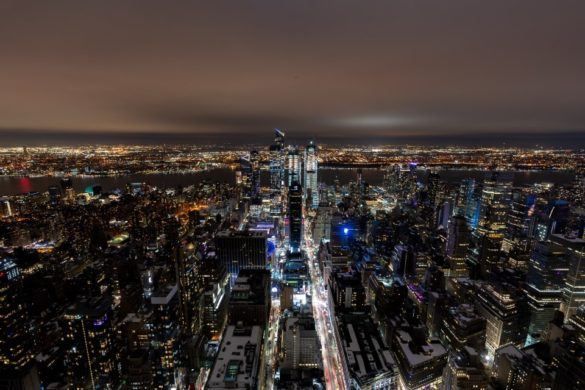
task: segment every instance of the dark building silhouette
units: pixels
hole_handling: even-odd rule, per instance
[[[302,241],[303,223],[303,216],[302,211],[303,207],[302,188],[299,182],[295,182],[289,187],[288,202],[288,212],[290,235],[290,249],[292,252],[296,252],[300,251]]]

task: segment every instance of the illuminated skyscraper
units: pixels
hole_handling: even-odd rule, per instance
[[[562,291],[562,296],[561,311],[565,314],[565,318],[569,318],[574,315],[580,305],[585,304],[585,240],[575,237],[564,236],[553,234],[550,239],[554,242],[558,242],[567,249],[566,257],[567,256],[569,268],[565,284]]]
[[[459,191],[457,203],[457,213],[465,216],[466,219],[469,226],[472,230],[476,229],[479,221],[481,190],[474,179],[466,179],[462,181]]]
[[[300,317],[290,317],[284,320],[284,325],[282,341],[282,348],[284,357],[282,367],[295,369],[304,368],[316,368],[321,366],[321,353],[318,335],[315,327],[315,323],[312,317],[304,315]]]
[[[302,209],[303,205],[302,194],[302,188],[298,182],[293,182],[289,189],[288,196],[288,212],[290,235],[290,252],[296,252],[300,251],[302,239],[303,223],[303,218]]]
[[[150,307],[152,311],[152,315],[147,326],[151,331],[152,336],[151,345],[154,361],[155,372],[154,377],[155,386],[162,388],[168,388],[175,385],[175,376],[180,364],[180,353],[181,345],[180,340],[181,332],[179,324],[180,308],[180,299],[177,285],[166,285],[155,290],[150,298]]]
[[[506,220],[511,192],[511,178],[501,176],[498,172],[493,172],[484,182],[481,194],[481,200],[479,220],[477,228],[474,234],[476,242],[476,249],[470,253],[470,262],[484,277],[495,269],[500,263],[502,242],[506,228]]]
[[[224,265],[213,258],[202,263],[200,276],[204,290],[203,303],[203,320],[204,330],[208,336],[214,340],[219,339],[226,323],[227,315],[227,303],[230,291],[230,277]]]
[[[440,324],[440,339],[453,350],[459,351],[467,347],[471,347],[478,351],[482,351],[485,347],[486,335],[486,320],[478,314],[473,305],[467,304],[461,304],[458,306],[454,306],[449,308]]]
[[[317,148],[313,141],[310,141],[305,150],[305,193],[307,198],[310,198],[310,207],[314,209],[318,208],[319,204],[318,181],[318,171]]]
[[[112,323],[111,301],[105,298],[93,298],[76,303],[67,309],[64,316],[65,323],[66,363],[69,384],[73,388],[104,388],[115,381],[115,357],[114,334]]]
[[[546,206],[539,208],[535,214],[534,219],[534,226],[532,232],[532,236],[537,240],[543,241],[548,239],[551,234],[556,233],[563,234],[569,220],[570,210],[570,206],[568,202],[564,200],[555,199],[548,202]]]
[[[0,198],[0,218],[3,217],[11,217],[12,215],[12,210],[10,202],[8,198]]]
[[[11,258],[0,259],[0,330],[1,334],[0,347],[0,368],[6,368],[19,369],[25,366],[32,358],[32,340],[31,336],[27,331],[28,318],[27,309],[24,302],[19,301],[22,288],[22,276],[20,270]]]
[[[574,199],[574,203],[577,205],[585,205],[585,170],[576,175],[573,183],[574,191],[573,195]]]
[[[525,308],[522,295],[516,293],[512,286],[505,284],[489,284],[485,283],[477,292],[476,305],[482,317],[486,318],[486,348],[492,355],[497,348],[509,343],[519,346],[523,345],[526,337],[529,317],[525,315],[524,310]]]
[[[250,153],[251,177],[250,175],[251,197],[257,197],[260,193],[260,169],[259,154],[257,150],[252,150]]]
[[[287,153],[287,184],[289,188],[294,182],[301,183],[301,172],[302,174],[301,167],[302,163],[298,148],[292,146]]]
[[[535,207],[535,196],[520,190],[515,190],[512,194],[512,200],[508,212],[505,235],[502,246],[502,250],[506,252],[511,252],[528,253],[530,248],[530,240],[532,225],[532,217]]]
[[[463,277],[468,276],[469,272],[465,261],[469,246],[470,232],[464,217],[460,216],[455,216],[450,219],[448,229],[446,248],[446,255],[450,265],[450,277]]]
[[[284,180],[284,139],[285,135],[282,131],[278,129],[274,129],[275,136],[274,142],[270,147],[270,161],[269,165],[270,173],[270,187],[272,191],[280,191]]]
[[[236,174],[236,182],[241,186],[242,196],[246,198],[250,198],[252,191],[252,164],[249,158],[241,157],[239,162],[240,164],[240,170]]]
[[[530,321],[527,340],[527,344],[531,344],[538,341],[540,335],[546,330],[549,323],[553,318],[556,310],[558,310],[561,302],[561,290],[568,272],[568,263],[566,257],[566,249],[558,243],[549,240],[536,243],[530,257],[529,268],[526,283],[526,290],[530,314]]]
[[[469,347],[465,347],[457,350],[449,356],[448,364],[444,374],[444,389],[471,390],[484,390],[488,388],[488,379],[484,372],[479,353],[474,349]]]

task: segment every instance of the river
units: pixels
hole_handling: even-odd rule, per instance
[[[91,186],[98,184],[106,191],[125,187],[127,183],[138,182],[143,182],[163,188],[182,186],[188,186],[206,180],[218,181],[226,183],[234,183],[235,179],[234,171],[227,168],[217,168],[212,170],[185,174],[175,173],[132,174],[117,176],[75,176],[71,178],[75,191],[80,192]],[[50,176],[26,177],[0,176],[0,196],[15,195],[30,192],[44,192],[51,186],[59,186],[60,178]],[[549,182],[557,184],[567,184],[574,178],[573,172],[563,171],[521,171],[514,173],[514,185],[520,185],[531,184],[537,182]],[[328,184],[333,184],[337,179],[342,185],[356,179],[357,169],[351,168],[321,168],[319,172],[319,181]],[[486,172],[475,170],[444,170],[439,172],[442,180],[454,183],[466,178],[482,179]],[[364,180],[373,185],[381,185],[384,171],[376,168],[362,169]],[[268,172],[262,171],[262,178],[263,184],[268,183]],[[419,176],[424,182],[426,175],[426,171],[419,170]]]

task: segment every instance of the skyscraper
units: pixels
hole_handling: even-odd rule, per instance
[[[318,181],[318,171],[317,148],[313,141],[310,141],[305,150],[305,191],[306,197],[310,199],[310,207],[314,209],[318,208],[319,204]]]
[[[179,324],[180,304],[177,285],[168,285],[161,287],[154,291],[150,299],[150,307],[152,311],[152,315],[147,326],[151,331],[152,336],[151,347],[153,354],[155,370],[154,380],[156,385],[160,388],[167,388],[175,384],[175,375],[176,370],[180,364],[180,353],[181,345],[180,340],[181,332]]]
[[[93,298],[76,303],[68,308],[64,316],[65,321],[66,359],[66,366],[68,370],[68,382],[74,388],[101,388],[114,382],[115,372],[114,365],[115,357],[114,334],[112,323],[111,301],[106,298]]]
[[[438,221],[438,213],[439,203],[441,202],[440,183],[440,177],[438,173],[434,172],[430,172],[427,181],[427,199],[428,215],[427,215],[429,226],[434,226]]]
[[[562,290],[562,296],[561,311],[565,314],[565,318],[569,318],[574,315],[580,305],[585,304],[585,240],[578,238],[554,234],[550,236],[553,242],[557,242],[565,247],[567,251],[566,255],[567,257],[569,268],[565,284]]]
[[[230,276],[223,264],[213,258],[202,262],[200,275],[202,285],[204,290],[203,297],[203,328],[207,335],[214,340],[219,339],[223,330],[227,317],[227,304],[230,291],[229,282]]]
[[[503,345],[510,343],[516,345],[522,345],[525,341],[528,325],[527,321],[528,317],[524,315],[523,297],[515,292],[512,286],[505,284],[490,284],[486,283],[477,291],[476,304],[482,317],[486,318],[486,348],[492,355],[497,348]]]
[[[0,217],[11,217],[12,215],[12,209],[9,198],[0,198]]]
[[[469,178],[462,181],[459,191],[457,205],[457,213],[465,216],[469,226],[473,230],[477,228],[479,220],[481,189],[476,183],[475,179]]]
[[[526,283],[526,290],[530,315],[530,321],[527,340],[526,343],[529,344],[538,341],[540,335],[546,330],[549,323],[553,318],[555,311],[559,309],[562,294],[561,290],[568,271],[568,263],[565,255],[566,249],[557,243],[548,240],[536,243],[531,253]]]
[[[481,196],[481,201],[478,227],[474,233],[476,240],[477,250],[472,257],[471,262],[477,266],[481,275],[485,276],[493,271],[500,263],[502,241],[506,227],[506,219],[509,201],[511,194],[511,178],[505,176],[501,176],[499,172],[492,172],[491,175],[484,180]]]
[[[259,154],[257,150],[252,150],[250,153],[251,177],[250,178],[251,196],[254,198],[260,194],[260,169]]]
[[[507,218],[505,236],[503,241],[502,248],[505,252],[518,252],[522,254],[528,254],[530,247],[530,240],[532,224],[532,215],[534,211],[535,203],[535,196],[522,190],[516,190],[512,192],[512,197]]]
[[[449,356],[448,364],[444,373],[444,389],[470,390],[483,390],[488,388],[488,379],[484,372],[479,353],[474,349],[469,347],[465,347],[456,351]]]
[[[321,364],[321,353],[318,335],[315,327],[315,323],[312,317],[308,316],[290,317],[284,320],[284,325],[282,341],[282,348],[284,357],[282,367],[294,369],[305,368],[318,368]]]
[[[265,232],[257,231],[224,231],[217,234],[215,241],[218,260],[225,266],[231,277],[232,285],[241,269],[265,269],[267,260],[267,240]]]
[[[440,326],[440,339],[447,345],[454,350],[459,351],[466,347],[470,347],[478,351],[482,351],[485,347],[486,335],[486,320],[478,314],[473,305],[467,304],[461,304],[449,308],[445,314]]]
[[[302,163],[298,148],[294,147],[290,147],[290,148],[287,154],[286,170],[287,172],[287,184],[289,188],[294,182],[301,183],[301,165]]]
[[[22,290],[22,275],[19,268],[11,258],[0,259],[0,331],[2,335],[0,343],[0,367],[6,367],[14,369],[19,369],[25,366],[32,358],[32,342],[31,335],[28,334],[26,324],[28,320],[28,312],[24,302],[19,301],[19,296]]]
[[[290,235],[290,252],[299,252],[301,247],[303,226],[303,215],[302,211],[303,205],[302,192],[302,188],[298,182],[293,182],[289,189],[288,196],[288,212]]]
[[[244,326],[253,326],[257,325],[263,328],[268,325],[271,302],[270,297],[271,275],[270,271],[263,269],[242,269],[238,275],[233,286],[228,304],[228,321],[229,325],[236,325],[241,322]]]
[[[270,189],[273,191],[280,191],[282,187],[283,179],[284,181],[284,139],[285,135],[282,131],[278,129],[274,129],[275,139],[274,137],[274,142],[270,147],[270,161],[269,165],[270,173]]]
[[[458,215],[451,218],[449,222],[446,246],[446,255],[450,265],[450,276],[455,277],[463,277],[468,276],[469,272],[465,261],[469,246],[470,232],[465,219],[463,216]]]

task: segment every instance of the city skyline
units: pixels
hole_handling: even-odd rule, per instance
[[[48,2],[0,1],[0,390],[541,390],[585,389],[585,85],[585,0],[408,0],[268,1],[57,0]]]
[[[182,389],[335,390],[458,390],[514,388],[532,390],[535,383],[559,390],[582,387],[585,382],[585,179],[583,150],[468,147],[327,147],[309,139],[300,146],[290,143],[287,131],[275,129],[263,137],[268,143],[233,149],[191,145],[0,148],[0,331],[0,385],[28,390],[78,388],[139,390],[154,388]]]

